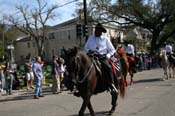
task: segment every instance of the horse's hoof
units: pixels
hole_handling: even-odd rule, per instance
[[[111,109],[108,114],[108,115],[112,115],[115,111],[116,107],[118,104],[117,102],[115,106],[114,104]]]
[[[109,111],[108,115],[112,115],[115,111],[115,108],[113,108]]]
[[[126,80],[125,82],[125,86],[127,87],[128,86],[128,82]]]
[[[115,110],[113,110],[111,109],[108,114],[108,115],[112,115],[113,114]]]
[[[131,80],[130,85],[133,85],[135,83],[132,81]]]
[[[74,92],[73,95],[77,97],[80,97],[80,93],[78,92]]]

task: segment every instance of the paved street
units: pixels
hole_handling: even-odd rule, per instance
[[[175,80],[171,79],[166,81],[161,81],[163,73],[162,69],[155,69],[148,71],[138,72],[135,76],[134,81],[135,79],[135,84],[132,86],[128,86],[125,99],[119,98],[118,102],[119,104],[116,111],[112,116],[174,116],[175,112],[174,107],[175,109]],[[44,94],[45,92],[45,97],[38,100],[33,99],[33,90],[27,92],[26,90],[15,91],[14,95],[8,96],[4,96],[4,95],[0,97],[0,116],[76,116],[80,108],[82,101],[80,98],[75,97],[67,91],[64,91],[63,93],[56,95],[51,94],[50,89],[46,88]],[[110,106],[111,98],[110,93],[105,92],[92,97],[92,104],[97,116],[107,116],[106,112],[112,107]],[[90,111],[86,110],[86,115],[89,116],[89,112]]]

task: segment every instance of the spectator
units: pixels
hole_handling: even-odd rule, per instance
[[[39,99],[39,97],[44,97],[42,93],[42,81],[43,77],[42,64],[41,57],[37,56],[39,57],[36,57],[36,61],[33,65],[32,67],[35,78],[36,84],[35,90],[34,99]]]
[[[15,90],[19,90],[20,84],[18,77],[17,70],[18,69],[14,69],[14,74],[13,72],[14,78],[12,89]]]
[[[0,65],[0,92],[3,92],[4,83],[3,79],[4,81],[4,71],[5,65],[1,64],[3,65]]]
[[[61,88],[63,88],[62,80],[64,79],[64,75],[66,66],[64,65],[64,61],[65,62],[63,58],[58,59],[60,60],[59,71],[60,76]]]
[[[146,70],[146,63],[147,65],[146,59],[147,55],[146,57],[146,53],[143,52],[142,55],[142,60],[143,66],[143,70]]]
[[[14,69],[12,67],[12,63],[7,63],[6,76],[6,91],[7,95],[12,95],[12,88],[14,76],[13,73],[14,75]]]
[[[148,55],[147,60],[147,69],[150,70],[151,69],[152,59],[150,55]]]
[[[53,56],[52,69],[52,90],[53,94],[57,94],[61,92],[60,87],[60,81],[59,68],[59,64],[57,62],[58,58],[59,57],[55,55]]]
[[[26,82],[27,86],[27,90],[29,90],[29,88],[30,88],[34,89],[33,85],[34,75],[32,69],[32,62],[28,62],[30,63],[26,63],[25,66],[26,78],[27,84]]]

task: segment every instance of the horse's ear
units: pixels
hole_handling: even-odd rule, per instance
[[[77,52],[81,49],[77,46],[73,46],[75,47],[73,49],[75,54],[77,54]]]
[[[67,50],[63,47],[62,49],[64,54],[67,56],[68,52],[68,50]]]

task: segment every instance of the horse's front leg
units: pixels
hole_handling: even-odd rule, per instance
[[[164,78],[167,79],[168,79],[168,67],[165,67],[164,70]]]
[[[173,68],[173,78],[175,78],[175,65]]]
[[[88,105],[89,104],[91,95],[89,94],[90,95],[81,96],[83,100],[83,102],[81,108],[79,112],[79,116],[84,116],[84,111],[85,113],[86,108]]]
[[[112,107],[110,111],[109,110],[109,115],[110,115],[114,112],[117,105],[118,93],[114,90],[112,88],[111,93],[112,100],[111,103]]]
[[[127,77],[126,79],[127,76],[128,75],[124,76],[124,80],[126,88],[128,86]]]
[[[129,72],[130,78],[130,85],[133,85],[134,83],[133,79],[134,73],[133,75],[132,68]]]
[[[95,116],[95,114],[91,104],[91,101],[89,101],[88,108],[90,112],[91,116]]]
[[[168,79],[171,78],[171,63],[170,66],[168,68],[169,71],[169,75]]]

